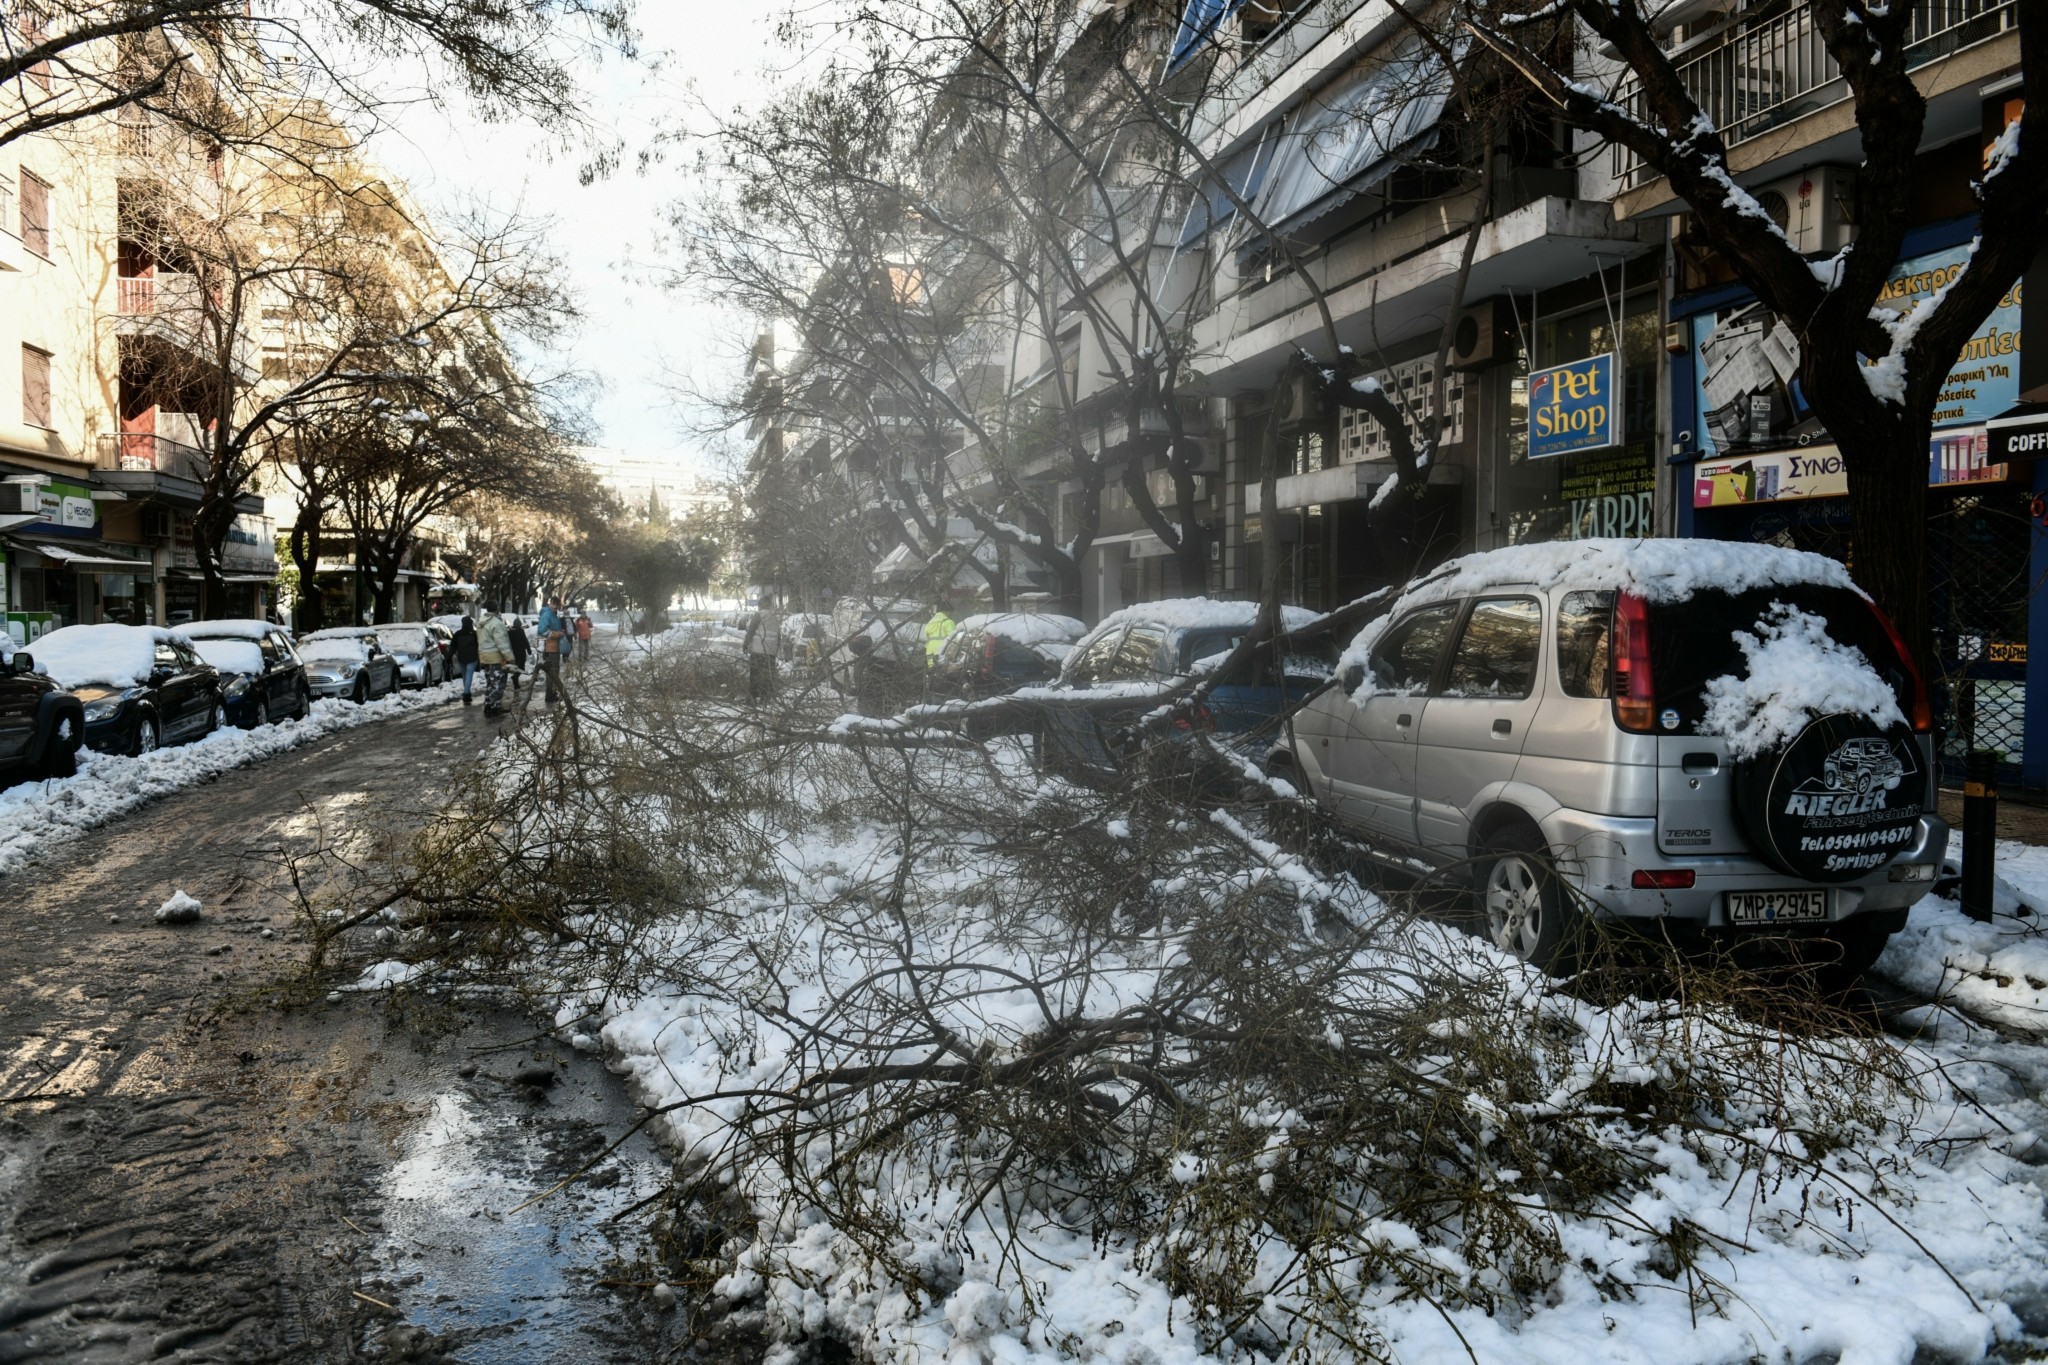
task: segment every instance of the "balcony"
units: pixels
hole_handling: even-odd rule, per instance
[[[1726,26],[1675,52],[1673,61],[1682,84],[1730,148],[1850,97],[1824,43],[1808,2],[1763,22],[1735,16]],[[1912,10],[1906,67],[1915,71],[1969,47],[2018,30],[2018,0],[1923,0]],[[1658,177],[1629,150],[1617,145],[1614,152],[1614,176],[1629,188],[1641,187]],[[1630,80],[1621,87],[1614,101],[1647,121],[1653,121],[1637,81]]]
[[[206,361],[216,361],[219,351],[218,325],[232,322],[213,313],[195,275],[159,271],[151,276],[117,276],[114,313],[117,336],[156,339]],[[233,329],[230,364],[240,382],[253,383],[261,374],[256,345],[244,327]]]
[[[99,435],[97,439],[97,468],[112,473],[156,475],[197,483],[204,480],[209,458],[203,449],[186,441],[158,433],[123,432]]]

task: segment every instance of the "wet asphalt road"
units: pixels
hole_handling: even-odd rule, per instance
[[[593,1059],[551,1045],[521,1013],[416,994],[401,1011],[368,994],[326,995],[361,965],[309,982],[277,849],[348,835],[366,855],[401,835],[455,766],[474,756],[489,733],[481,712],[452,705],[342,733],[146,807],[0,880],[0,1362],[437,1360],[591,1362],[691,1359],[687,1307],[660,1309],[646,1294],[644,1218],[605,1222],[658,1185],[665,1161],[645,1137],[633,1139],[589,1181],[517,1213],[516,1207],[587,1163],[636,1117],[618,1082]],[[178,888],[200,899],[206,914],[196,926],[159,926],[151,912]],[[547,1088],[513,1083],[517,1072],[544,1064],[558,1078]],[[719,1360],[753,1356],[727,1342]]]

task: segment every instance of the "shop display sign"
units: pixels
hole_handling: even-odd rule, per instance
[[[1701,461],[1694,466],[1694,508],[1725,507],[1848,495],[1847,467],[1838,446],[1817,445],[1804,448]],[[1991,439],[1983,429],[1937,433],[1930,443],[1929,486],[1945,486],[2003,481],[2009,477],[2010,465],[1991,461]]]
[[[1567,470],[1560,482],[1559,494],[1569,509],[1568,535],[1574,539],[1594,537],[1632,537],[1653,535],[1654,470],[1646,456],[1634,452],[1582,459]]]
[[[81,537],[94,535],[98,527],[98,506],[87,487],[52,480],[39,487],[39,501],[41,517],[49,526],[38,528],[40,534],[67,534]]]
[[[1847,495],[1848,485],[1845,464],[1838,447],[1830,445],[1726,459],[1702,461],[1694,466],[1694,508],[1722,507]]]
[[[1751,300],[1690,319],[1698,449],[1709,455],[1784,448],[1827,439],[1799,381],[1800,345],[1790,326],[1762,304]],[[2012,406],[2017,399],[2020,354],[2022,287],[2016,281],[1961,351],[1938,398],[1933,417],[1935,427],[1980,425]],[[1955,280],[1970,256],[1967,246],[1900,260],[1880,293],[1877,308],[1900,314]],[[1937,476],[1932,483],[1977,481]]]
[[[1528,381],[1528,455],[1534,459],[1605,448],[1619,444],[1621,437],[1619,389],[1616,379],[1616,358],[1611,352],[1531,372]]]

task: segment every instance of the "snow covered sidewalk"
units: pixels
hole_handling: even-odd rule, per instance
[[[11,872],[54,844],[95,828],[150,801],[334,733],[448,702],[460,696],[460,683],[448,683],[419,691],[403,692],[366,705],[323,699],[315,701],[307,720],[278,722],[252,730],[224,729],[195,742],[134,757],[80,752],[78,773],[72,778],[23,783],[0,791],[0,876]]]
[[[1966,918],[1957,899],[1929,897],[1912,909],[1906,928],[1894,937],[1873,973],[1988,1023],[2033,1037],[2048,1038],[2048,847],[2001,839],[1997,851],[1998,880],[1993,919],[1983,924]]]

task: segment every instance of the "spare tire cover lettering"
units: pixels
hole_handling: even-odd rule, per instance
[[[1743,804],[1748,826],[1766,858],[1786,873],[1814,882],[1841,882],[1855,879],[1887,864],[1915,843],[1929,783],[1913,734],[1902,728],[1882,730],[1860,717],[1832,715],[1813,721],[1790,745],[1747,766]]]

